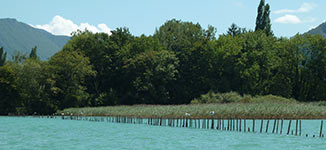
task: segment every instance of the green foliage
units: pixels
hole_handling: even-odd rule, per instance
[[[259,96],[255,96],[253,97],[249,95],[246,95],[242,96],[236,92],[221,93],[217,93],[210,91],[206,94],[204,94],[199,97],[200,98],[196,98],[190,102],[192,103],[190,104],[201,104],[220,103],[294,103],[298,102],[294,99],[290,98],[290,99],[279,96],[271,95]]]
[[[0,66],[3,66],[4,65],[6,61],[6,57],[7,53],[3,50],[3,47],[1,47],[0,50]]]
[[[20,93],[21,99],[22,99],[22,103],[19,109],[18,113],[25,114],[33,114],[35,111],[39,114],[50,114],[56,111],[57,107],[50,98],[46,90],[47,86],[47,80],[49,76],[49,72],[46,72],[47,62],[42,62],[36,59],[28,59],[21,64],[11,64],[17,73],[17,78],[18,76],[17,82]]]
[[[263,96],[256,96],[250,99],[249,101],[252,103],[295,103],[298,102],[294,99],[290,98],[290,99],[279,96],[271,95],[267,95]]]
[[[1,85],[4,90],[13,91],[11,95],[18,94],[17,99],[13,100],[9,99],[6,92],[0,92],[1,102],[13,104],[8,110],[2,110],[4,114],[15,110],[19,113],[29,114],[36,113],[50,114],[60,109],[71,107],[146,104],[185,104],[220,103],[225,107],[224,103],[236,103],[236,105],[251,103],[264,107],[269,103],[276,105],[297,101],[318,101],[326,99],[326,42],[322,36],[302,35],[297,35],[291,38],[278,38],[273,36],[270,30],[269,5],[262,0],[259,9],[257,25],[264,27],[255,31],[247,31],[232,24],[227,35],[221,35],[216,39],[215,35],[216,29],[211,26],[204,30],[199,24],[172,19],[168,21],[156,30],[154,36],[133,36],[127,28],[116,28],[110,36],[104,33],[92,33],[88,31],[77,31],[61,51],[57,53],[47,61],[42,61],[37,58],[36,47],[32,49],[29,58],[25,53],[15,52],[12,61],[6,61],[7,68],[2,68],[4,73],[1,78],[4,84]],[[255,107],[251,105],[247,107]]]
[[[30,59],[39,59],[38,55],[37,54],[37,46],[36,46],[33,48],[32,49],[29,56]]]
[[[130,80],[131,85],[131,90],[130,96],[133,97],[126,102],[126,104],[167,104],[171,103],[170,97],[171,98],[169,86],[175,81],[177,76],[178,72],[177,68],[179,63],[176,57],[173,52],[165,51],[149,51],[140,54],[133,58],[128,61],[125,66]],[[135,102],[130,101],[133,98]]]
[[[12,53],[14,53],[12,57],[12,61],[15,63],[17,63],[21,64],[28,58],[26,54],[27,53],[24,53],[19,51],[15,51]]]
[[[227,35],[235,36],[239,35],[243,33],[247,33],[247,30],[244,28],[239,27],[234,23],[233,22],[229,28],[228,27]]]
[[[255,31],[259,31],[260,30],[264,31],[267,36],[272,36],[273,34],[271,29],[270,12],[270,8],[269,4],[266,4],[265,6],[265,0],[261,0],[259,5],[258,8],[258,12],[256,20],[256,24]]]
[[[265,28],[262,26],[263,22],[264,14],[265,0],[261,0],[258,7],[256,20],[256,24],[255,31],[262,30]]]
[[[215,29],[209,26],[207,30],[204,30],[199,24],[195,24],[191,22],[183,22],[179,20],[173,19],[168,21],[157,30],[154,35],[166,49],[174,52],[179,60],[179,64],[178,68],[179,74],[176,81],[172,87],[173,89],[171,94],[173,95],[175,103],[189,103],[191,98],[198,96],[203,93],[207,91],[211,88],[211,83],[207,82],[210,75],[209,70],[212,66],[210,63],[214,57],[213,52],[211,48],[213,43],[211,41],[215,40]]]
[[[47,71],[50,72],[50,78],[46,80],[51,83],[50,92],[51,96],[58,105],[59,109],[70,107],[77,107],[86,106],[90,104],[89,93],[87,93],[85,85],[86,81],[86,77],[91,76],[95,76],[96,72],[93,70],[88,58],[77,52],[60,51],[60,52],[54,55],[49,61],[49,66]]]
[[[0,66],[0,92],[1,90],[0,99],[0,115],[6,115],[9,113],[14,113],[15,111],[16,106],[19,105],[19,99],[20,101],[19,92],[17,88],[17,78],[16,74],[13,69],[9,66],[7,65],[3,65],[5,66]]]
[[[217,93],[210,91],[206,94],[204,94],[200,96],[201,97],[195,99],[191,101],[191,104],[200,104],[217,103],[235,103],[242,102],[242,101],[244,98],[236,92],[221,93]]]

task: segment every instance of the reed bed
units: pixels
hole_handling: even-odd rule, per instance
[[[206,104],[173,105],[143,105],[121,106],[92,107],[76,108],[70,108],[56,112],[59,114],[64,113],[68,115],[72,113],[73,115],[94,116],[120,116],[131,117],[154,118],[198,118],[206,118],[227,119],[231,118],[244,119],[326,119],[326,106],[320,105],[320,103],[280,103],[264,102],[262,103],[228,103]],[[214,110],[215,114],[209,114]],[[191,114],[186,116],[186,113]]]

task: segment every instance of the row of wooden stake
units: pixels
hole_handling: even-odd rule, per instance
[[[67,120],[83,120],[101,122],[107,121],[108,122],[119,123],[142,124],[146,124],[156,126],[184,127],[185,128],[199,128],[214,129],[224,131],[250,132],[268,133],[269,130],[270,120],[267,120],[266,125],[263,124],[265,120],[260,120],[260,127],[259,131],[256,131],[256,120],[252,118],[252,125],[248,124],[246,119],[217,119],[213,118],[209,119],[203,119],[181,118],[177,119],[151,118],[124,117],[120,116],[112,117],[97,117],[75,116],[61,116],[62,119]],[[284,133],[284,120],[274,120],[272,129],[271,134],[284,134],[289,135],[302,136],[302,120],[290,120],[289,121],[287,128]],[[323,120],[321,120],[321,124],[320,128],[319,137],[324,137],[323,130]],[[291,130],[292,124],[295,121],[295,130]],[[308,137],[308,133],[304,136]],[[265,125],[265,129],[263,131],[264,127]],[[312,136],[315,137],[315,135]]]

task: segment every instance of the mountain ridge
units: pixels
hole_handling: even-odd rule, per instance
[[[305,33],[308,34],[306,33],[314,35],[318,35],[318,34],[323,36],[325,39],[326,35],[326,22],[322,23],[316,27],[312,29]]]
[[[20,22],[13,18],[0,18],[0,47],[4,47],[4,49],[7,53],[7,58],[10,59],[14,55],[14,51],[22,52],[28,55],[33,47],[37,45],[37,53],[41,60],[45,60],[48,59],[57,52],[62,49],[67,42],[71,37],[65,36],[60,36],[54,35],[42,29],[38,29],[31,26],[25,23]]]

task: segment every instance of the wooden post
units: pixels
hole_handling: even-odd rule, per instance
[[[275,119],[274,122],[272,133],[274,134],[275,133],[276,121]]]
[[[214,129],[214,119],[212,117],[211,122],[211,129]]]
[[[302,135],[301,130],[301,121],[300,119],[299,126],[299,135],[301,136]]]
[[[235,131],[235,120],[233,118],[233,124],[232,122],[233,127],[233,131]]]
[[[179,119],[176,119],[176,127],[180,126],[179,125]]]
[[[321,120],[320,135],[319,137],[322,137],[322,133],[323,125],[323,120]]]
[[[255,119],[253,119],[253,125],[252,132],[255,132]]]
[[[283,126],[283,118],[281,121],[281,125],[280,134],[282,134]]]
[[[289,135],[291,126],[291,121],[293,120],[290,120],[289,123],[287,135]]]
[[[260,133],[262,133],[263,127],[263,120],[262,118],[261,123]]]
[[[268,132],[269,122],[269,120],[267,120],[266,129],[266,134]]]
[[[201,128],[200,119],[198,119],[198,128]]]
[[[227,122],[228,120],[227,125],[227,131],[229,131],[230,127],[229,129],[230,125],[230,122],[228,118]]]
[[[220,119],[218,119],[217,122],[217,128],[215,129],[219,130],[220,124]]]
[[[240,121],[239,128],[240,133],[241,131],[241,119],[238,121]]]
[[[236,131],[238,131],[238,119],[236,119]]]
[[[279,120],[277,120],[276,133],[277,134],[278,134],[279,122]]]
[[[246,132],[246,119],[244,119],[244,132]]]
[[[295,134],[297,137],[298,133],[298,120],[296,120],[296,127]]]
[[[209,119],[205,120],[207,121],[206,125],[208,126],[205,128],[209,129]]]

